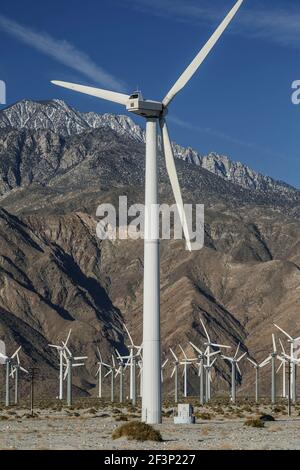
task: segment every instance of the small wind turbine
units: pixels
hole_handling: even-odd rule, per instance
[[[161,381],[163,384],[164,380],[164,376],[163,371],[169,360],[168,358],[162,363],[161,368]]]
[[[247,352],[243,353],[239,358],[238,355],[240,348],[240,342],[237,347],[236,351],[233,357],[226,356],[222,355],[221,357],[231,363],[231,401],[236,404],[236,371],[237,369],[241,377],[242,374],[238,363],[244,358],[247,353]]]
[[[287,355],[284,347],[282,342],[280,338],[279,337],[279,341],[283,355],[281,357],[279,354],[278,358],[280,361],[281,362],[276,372],[278,374],[281,369],[282,369],[282,397],[285,398],[286,398],[287,395],[286,390],[286,365],[288,362],[288,360],[286,358]]]
[[[143,346],[136,346],[133,341],[131,336],[125,324],[123,324],[125,331],[126,331],[130,341],[130,345],[126,345],[130,352],[129,360],[130,372],[130,398],[134,407],[136,404],[136,368],[137,358],[140,354],[142,347]],[[135,348],[137,352],[135,355]]]
[[[162,137],[162,144],[167,170],[177,206],[188,249],[192,250],[188,227],[175,165],[173,151],[166,121],[169,105],[174,98],[187,84],[213,48],[242,5],[243,0],[238,0],[234,6],[205,45],[179,78],[161,102],[145,100],[140,92],[129,95],[76,84],[59,81],[51,81],[56,85],[126,106],[127,110],[141,116],[146,119],[146,165],[145,188],[145,225],[144,248],[144,286],[143,309],[143,358],[144,364],[143,371],[142,420],[150,424],[161,424],[161,380],[160,313],[159,248],[159,214],[157,210],[158,202],[158,183],[157,160],[158,141],[157,134],[157,125],[159,121]]]
[[[205,368],[207,359],[207,355],[208,347],[206,348],[205,352],[203,352],[196,346],[191,342],[190,343],[191,345],[197,353],[198,357],[198,367],[199,367],[198,371],[198,375],[200,382],[199,386],[200,398],[200,404],[202,407],[205,403],[206,396],[205,395],[205,373],[206,369]],[[210,358],[215,355],[219,354],[221,350],[219,350],[210,354]],[[212,364],[211,363],[210,368]]]
[[[254,366],[255,370],[255,400],[257,404],[259,401],[259,374],[260,364],[248,357],[246,359]]]
[[[281,327],[274,323],[274,326],[284,334],[288,339],[288,343],[290,343],[290,357],[296,359],[295,354],[297,347],[298,345],[299,347],[300,336],[295,338],[294,338],[290,335],[284,330]],[[290,379],[291,383],[291,398],[293,402],[294,403],[295,403],[297,398],[296,395],[296,385],[297,381],[296,374],[296,362],[292,360],[291,365],[291,375]]]
[[[11,365],[15,357],[17,356],[19,351],[21,350],[21,346],[19,346],[15,352],[10,357],[6,355],[4,342],[3,344],[2,342],[2,350],[4,350],[4,352],[0,352],[0,363],[5,365],[6,367],[6,385],[5,390],[6,388],[5,401],[5,405],[6,407],[10,406],[10,385],[9,381]]]
[[[72,376],[73,368],[78,367],[84,366],[86,364],[83,362],[73,362],[76,361],[83,361],[87,359],[89,357],[85,356],[80,356],[74,357],[66,343],[62,342],[64,347],[63,354],[65,361],[66,361],[65,366],[64,381],[67,377],[67,404],[68,406],[72,406]]]
[[[97,362],[98,368],[96,374],[97,377],[98,375],[98,398],[102,399],[102,367],[109,368],[110,366],[102,361],[102,356],[98,347],[97,348],[98,357],[99,361]]]
[[[105,377],[111,375],[111,401],[113,404],[114,400],[114,383],[115,375],[118,369],[117,370],[115,359],[113,353],[111,357],[112,359],[112,365],[109,365],[109,370],[106,374]]]
[[[117,355],[117,359],[119,364],[119,368],[118,368],[116,373],[115,376],[120,375],[120,381],[119,385],[120,389],[120,403],[123,403],[124,399],[124,371],[127,367],[129,365],[129,361],[131,358],[131,356],[121,356],[117,349],[115,349]]]
[[[175,403],[178,403],[178,369],[180,362],[178,358],[172,349],[171,347],[170,350],[170,351],[174,358],[173,364],[175,365],[171,374],[171,379],[174,375],[175,384],[174,382],[174,399]]]
[[[61,400],[63,399],[63,374],[64,376],[63,367],[63,359],[64,354],[63,354],[69,341],[71,333],[72,330],[70,328],[66,341],[62,344],[64,344],[64,346],[51,344],[47,345],[50,347],[56,349],[59,355],[59,390],[58,399]]]
[[[14,402],[16,406],[17,405],[19,401],[19,371],[21,371],[28,374],[29,373],[26,369],[21,366],[20,362],[19,354],[18,351],[16,355],[17,363],[11,365],[11,377],[15,379],[15,398]]]
[[[180,364],[184,366],[183,373],[184,381],[184,385],[183,396],[186,398],[188,395],[188,366],[192,364],[198,359],[192,358],[188,358],[185,352],[180,344],[179,343],[179,348],[180,348],[182,352],[184,357],[180,362]]]
[[[200,321],[204,330],[207,340],[207,342],[203,343],[207,346],[206,353],[207,360],[206,367],[208,371],[209,369],[210,363],[210,359],[213,354],[212,352],[211,354],[211,348],[218,348],[222,349],[223,348],[230,349],[231,347],[226,345],[222,345],[217,343],[212,342],[207,330],[201,318],[200,317]],[[209,401],[211,398],[211,380],[207,380],[206,383],[206,401]]]
[[[277,387],[276,378],[276,359],[278,356],[277,352],[277,348],[274,334],[272,334],[272,339],[273,351],[260,365],[260,367],[264,367],[270,363],[271,363],[271,400],[272,404],[275,404],[276,400],[276,385]]]

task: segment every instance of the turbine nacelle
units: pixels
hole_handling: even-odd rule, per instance
[[[130,96],[126,105],[127,112],[128,111],[146,118],[157,118],[161,117],[163,110],[163,104],[160,102],[148,100],[144,100],[143,96],[141,92],[135,92]]]

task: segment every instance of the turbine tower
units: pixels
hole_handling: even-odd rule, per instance
[[[173,361],[174,367],[171,374],[171,378],[172,378],[174,374],[174,400],[176,404],[178,401],[178,369],[180,362],[178,358],[172,349],[171,347],[170,350],[170,351],[174,359]]]
[[[51,344],[48,344],[49,347],[56,349],[59,355],[59,390],[58,399],[61,400],[63,399],[63,374],[64,376],[63,368],[63,364],[64,354],[66,350],[67,345],[69,341],[72,330],[70,329],[68,333],[67,338],[65,342],[62,342],[63,346]]]
[[[145,208],[144,264],[143,326],[143,382],[142,405],[142,420],[150,424],[156,424],[161,423],[161,379],[160,312],[159,239],[158,188],[157,154],[158,150],[157,124],[159,121],[162,137],[162,147],[165,158],[167,171],[169,176],[188,249],[191,250],[191,245],[183,203],[175,165],[173,152],[166,121],[169,104],[190,80],[217,42],[243,3],[243,0],[238,0],[231,10],[205,45],[169,91],[162,102],[145,100],[140,92],[129,95],[81,85],[58,81],[51,81],[56,85],[123,105],[128,111],[144,117],[146,121]]]
[[[13,356],[7,356],[5,352],[5,345],[2,341],[1,348],[1,349],[4,352],[0,352],[0,364],[4,364],[6,367],[6,380],[5,385],[6,383],[5,390],[6,390],[5,395],[5,405],[6,407],[10,406],[10,383],[9,379],[13,360],[18,354],[21,349],[21,346],[18,347],[16,351],[11,355]]]

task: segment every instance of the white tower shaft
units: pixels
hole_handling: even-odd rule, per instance
[[[149,424],[157,424],[161,423],[161,381],[160,336],[160,283],[159,260],[159,225],[158,212],[154,209],[158,207],[157,155],[157,118],[148,118],[146,125],[146,164],[145,187],[145,228],[144,251],[144,285],[143,308],[143,381],[142,408],[142,420]]]

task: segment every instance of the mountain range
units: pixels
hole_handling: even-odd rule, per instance
[[[86,353],[89,357],[86,368],[80,368],[74,375],[74,385],[78,394],[95,394],[96,346],[100,349],[107,362],[116,346],[121,352],[127,351],[128,340],[122,324],[128,325],[136,344],[141,343],[142,323],[142,298],[143,242],[130,240],[102,241],[96,237],[96,207],[103,202],[117,203],[120,195],[128,195],[129,202],[144,202],[144,130],[128,117],[107,114],[81,113],[59,100],[39,102],[24,100],[0,111],[0,337],[11,351],[21,343],[24,366],[36,365],[47,382],[47,389],[41,383],[39,392],[56,394],[57,388],[58,362],[54,353],[46,346],[50,342],[61,341],[72,328],[70,346],[77,353]],[[177,170],[185,202],[205,204],[205,247],[199,252],[187,253],[179,240],[161,241],[161,321],[163,357],[167,356],[170,347],[177,349],[179,342],[192,355],[188,340],[202,346],[205,340],[200,321],[202,317],[214,339],[235,348],[238,344],[254,358],[262,361],[270,352],[273,320],[299,337],[300,329],[298,318],[300,286],[300,190],[257,173],[246,166],[214,153],[202,157],[197,151],[174,144]],[[214,375],[214,386],[219,392],[228,393],[230,366],[218,358]],[[159,157],[160,201],[174,203],[163,159]],[[254,378],[251,366],[245,361],[241,363],[240,394],[253,389]],[[190,370],[190,388],[196,394],[198,381],[195,370]],[[270,371],[268,367],[261,382],[264,393],[268,392]],[[167,366],[165,388],[170,393],[171,385]]]

